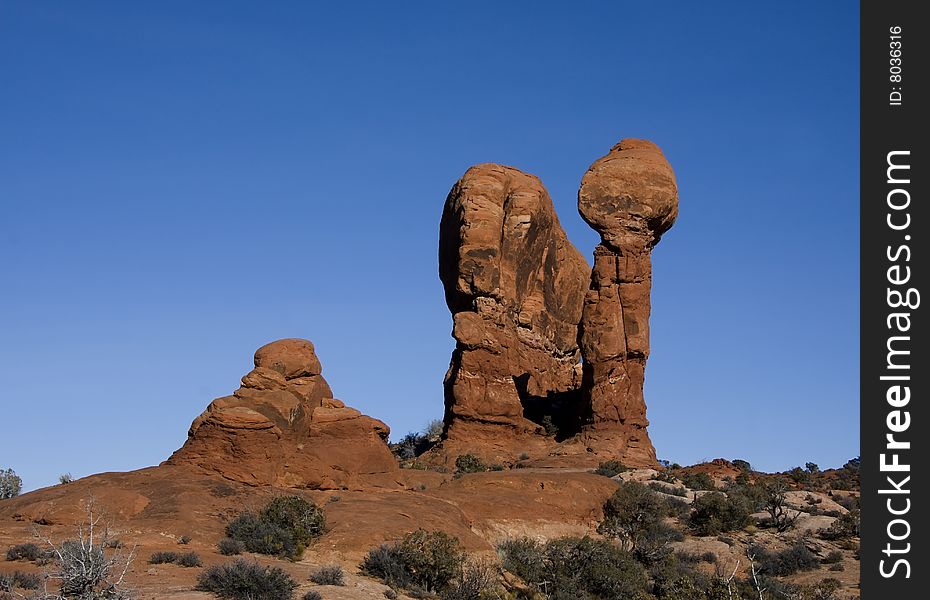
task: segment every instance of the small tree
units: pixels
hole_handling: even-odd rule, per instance
[[[619,539],[623,550],[632,551],[641,546],[659,527],[666,512],[665,504],[659,496],[645,485],[638,482],[627,482],[622,484],[604,505],[604,519],[598,527],[598,533]]]
[[[778,532],[784,532],[790,529],[798,519],[800,515],[799,511],[792,511],[788,508],[787,501],[787,495],[788,487],[783,481],[775,479],[767,481],[762,484],[762,488],[765,494],[764,501],[764,507],[770,518],[769,523],[776,528]]]
[[[22,480],[10,467],[4,470],[0,470],[0,499],[8,499],[19,495],[22,489]]]
[[[123,588],[123,581],[135,556],[135,547],[127,551],[120,547],[114,549],[110,533],[91,500],[88,504],[86,520],[78,525],[78,538],[56,544],[47,538],[43,538],[48,545],[54,560],[52,571],[47,578],[59,581],[60,598],[80,600],[124,600],[132,597],[131,590]]]

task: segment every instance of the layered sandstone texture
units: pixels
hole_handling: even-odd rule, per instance
[[[301,339],[283,339],[266,345],[255,352],[255,368],[242,378],[240,387],[231,395],[215,399],[191,425],[186,443],[168,459],[167,464],[191,465],[244,484],[319,489],[354,489],[372,486],[390,486],[396,478],[398,466],[387,445],[389,429],[383,422],[364,415],[335,398],[322,373],[322,368],[312,343]]]
[[[581,254],[572,246],[560,225],[549,195],[539,179],[510,167],[484,163],[468,170],[452,189],[444,206],[440,229],[439,271],[454,324],[453,335],[457,343],[445,381],[446,425],[445,445],[448,454],[450,447],[465,447],[491,459],[512,456],[515,449],[546,445],[545,429],[560,425],[570,430],[577,411],[577,391],[580,383],[578,327],[590,269]]]
[[[593,271],[569,241],[559,223],[550,198],[539,179],[510,167],[487,163],[472,168],[455,184],[445,203],[440,230],[440,275],[453,319],[453,335],[457,343],[445,381],[446,431],[439,451],[447,457],[466,452],[504,462],[519,448],[535,457],[621,458],[632,465],[655,465],[655,453],[646,431],[646,410],[643,394],[644,370],[648,353],[652,247],[675,220],[678,200],[674,174],[660,150],[649,141],[623,140],[589,168],[582,181],[577,203],[582,216],[602,237],[595,251]]]
[[[646,140],[625,139],[593,164],[583,177],[578,196],[578,208],[583,219],[600,234],[601,240],[594,253],[594,265],[580,323],[580,342],[583,359],[583,389],[585,409],[589,411],[580,437],[587,446],[634,458],[636,462],[655,458],[655,452],[647,433],[646,407],[643,395],[644,373],[649,351],[649,323],[652,274],[651,251],[663,233],[673,225],[678,213],[678,191],[673,171],[659,148]]]

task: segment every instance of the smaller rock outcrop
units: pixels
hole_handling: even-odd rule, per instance
[[[312,343],[301,339],[283,339],[266,345],[256,351],[253,370],[243,376],[240,388],[231,395],[216,399],[192,422],[186,443],[168,459],[167,464],[192,465],[245,484],[320,489],[340,489],[392,485],[398,466],[387,445],[389,429],[383,422],[364,415],[335,398],[322,375],[322,368]]]

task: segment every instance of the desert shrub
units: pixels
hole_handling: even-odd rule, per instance
[[[686,487],[693,490],[715,490],[716,488],[714,481],[707,473],[700,472],[698,473],[684,473],[679,477]]]
[[[179,555],[176,562],[179,566],[187,568],[198,567],[202,566],[202,562],[199,556],[196,552],[187,552]]]
[[[604,519],[598,527],[598,532],[604,535],[617,538],[621,543],[623,549],[631,551],[641,560],[648,563],[657,559],[667,552],[668,542],[682,540],[682,534],[664,522],[668,507],[664,499],[640,482],[627,482],[622,484],[607,501],[604,506]]]
[[[219,553],[226,556],[237,555],[241,554],[246,549],[242,541],[230,538],[222,538],[217,546]]]
[[[90,543],[92,537],[89,533],[87,538],[65,541],[55,548],[56,566],[52,577],[60,581],[60,594],[66,598],[96,599],[101,598],[129,598],[128,594],[117,590],[131,560],[131,554],[124,560],[118,555],[107,555],[104,544]]]
[[[325,517],[323,511],[314,503],[299,496],[291,495],[289,496],[280,496],[274,499],[261,511],[260,516],[265,522],[271,523],[291,533],[298,547],[298,557],[302,552],[302,550],[314,540],[323,534],[325,530]]]
[[[810,462],[805,463],[805,470],[809,473],[813,474],[820,473],[820,468],[816,463]]]
[[[16,588],[27,590],[36,590],[40,587],[42,579],[37,575],[32,573],[26,573],[18,570],[11,573],[0,573],[0,592],[11,592]],[[0,597],[7,598],[7,596],[0,596]]]
[[[420,433],[410,432],[403,437],[400,441],[390,446],[392,451],[400,460],[411,460],[422,454],[429,449],[432,444],[428,435]]]
[[[654,481],[647,484],[647,485],[651,490],[662,493],[682,497],[687,497],[688,490],[681,486],[672,486],[674,487],[665,486],[658,482]]]
[[[768,524],[776,528],[777,531],[784,532],[790,529],[800,516],[800,512],[794,511],[788,507],[787,500],[788,485],[778,479],[772,479],[762,483],[761,487],[764,493],[764,508],[769,514]]]
[[[800,571],[806,571],[818,568],[820,563],[816,557],[801,541],[797,541],[791,546],[779,552],[771,552],[760,546],[751,546],[748,551],[758,562],[762,572],[772,576],[784,576],[791,575]]]
[[[444,423],[442,419],[436,419],[429,421],[424,430],[424,434],[431,440],[438,440],[441,436],[444,430]]]
[[[344,572],[341,566],[332,565],[334,566],[324,566],[315,571],[310,577],[311,581],[319,585],[344,586],[345,582]]]
[[[73,478],[71,474],[69,473],[65,473],[60,475],[58,479],[60,484],[68,484],[73,482]]]
[[[419,587],[428,592],[435,592],[447,587],[452,580],[459,576],[464,560],[464,553],[457,538],[440,531],[427,531],[419,528],[417,531],[407,534],[401,541],[393,544],[384,544],[369,551],[361,566],[361,571],[365,574],[382,580],[389,586],[403,588]]]
[[[459,476],[470,473],[484,472],[488,470],[488,466],[478,457],[471,454],[465,454],[457,456],[455,463],[456,468],[455,472],[455,476]]]
[[[594,471],[595,474],[607,477],[613,477],[629,469],[619,461],[613,460],[601,462],[599,465]]]
[[[258,553],[298,559],[309,544],[323,533],[325,526],[324,512],[316,504],[298,496],[281,496],[274,499],[265,506],[259,514],[247,512],[242,514],[227,525],[226,530],[227,537],[241,542],[247,550]]]
[[[499,581],[500,577],[500,569],[494,562],[477,559],[464,562],[460,577],[441,594],[442,600],[488,600],[501,597]]]
[[[314,590],[309,590],[302,596],[302,600],[323,600],[322,596],[319,592]]]
[[[837,550],[833,550],[826,555],[821,561],[825,564],[833,564],[841,562],[843,559],[843,555],[841,551]]]
[[[8,499],[19,495],[22,488],[22,480],[10,467],[4,470],[0,470],[0,499]]]
[[[830,566],[828,570],[831,571],[844,571],[845,569],[844,565],[840,563],[835,563]]]
[[[691,505],[684,498],[674,497],[665,497],[663,498],[666,509],[666,515],[681,520],[685,520],[690,515]]]
[[[828,528],[819,530],[818,535],[822,538],[828,540],[845,540],[850,538],[859,536],[860,522],[860,514],[859,510],[853,510],[838,517]]]
[[[632,598],[644,594],[647,584],[647,574],[643,566],[634,559],[631,553],[625,551],[605,540],[586,538],[564,538],[551,541],[543,545],[528,541],[507,542],[498,547],[506,569],[522,579],[537,590],[545,590],[549,599],[560,600]],[[520,556],[510,555],[515,549]]]
[[[693,503],[689,523],[696,536],[708,536],[744,528],[750,523],[751,508],[745,498],[739,496],[731,497],[719,492],[714,492],[697,497]]]
[[[860,506],[860,500],[858,496],[849,495],[841,496],[838,495],[832,498],[836,503],[845,508],[849,511],[855,510],[859,510]]]
[[[202,566],[201,560],[198,554],[194,552],[181,553],[169,551],[167,552],[157,552],[152,554],[149,560],[149,564],[176,564],[180,566],[189,568]]]
[[[736,468],[743,472],[751,472],[752,468],[750,462],[742,459],[736,459],[731,462]]]
[[[518,460],[527,460],[531,457],[530,456],[527,452],[521,452],[518,456]]]
[[[45,553],[37,544],[30,542],[12,545],[7,551],[5,560],[12,561],[22,560],[27,561],[34,561],[44,557]]]
[[[293,598],[293,594],[298,585],[285,571],[277,567],[263,567],[258,563],[239,558],[232,562],[207,568],[198,576],[197,590],[210,592],[225,600],[240,600],[246,598],[250,600],[288,600]]]
[[[396,600],[398,597],[397,592],[390,588],[384,591],[384,597],[388,599],[389,600]]]
[[[177,543],[180,545],[185,545],[189,544],[192,538],[188,535],[183,535],[178,539]]]
[[[149,559],[149,564],[172,564],[177,562],[180,553],[168,551],[170,552],[156,552],[151,555]]]
[[[271,523],[264,521],[259,515],[247,512],[241,514],[226,526],[226,535],[230,538],[241,542],[247,551],[276,556],[295,556],[297,551],[297,546],[291,533]]]

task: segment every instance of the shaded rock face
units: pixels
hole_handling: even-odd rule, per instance
[[[167,464],[192,465],[245,484],[320,489],[340,489],[392,484],[397,465],[386,443],[390,429],[382,422],[367,416],[335,399],[322,374],[322,367],[311,342],[298,339],[284,339],[266,345],[255,352],[255,368],[242,378],[240,388],[231,395],[216,399],[192,423],[186,443],[168,459]]]
[[[548,193],[538,179],[513,168],[486,163],[469,169],[451,190],[444,207],[440,229],[439,268],[448,306],[453,315],[453,335],[457,343],[445,381],[447,446],[458,442],[505,454],[526,443],[525,436],[541,436],[544,420],[556,420],[570,430],[569,421],[577,422],[577,392],[580,381],[577,329],[588,279],[588,264],[570,243],[560,225]]]
[[[494,460],[506,459],[519,447],[537,456],[581,457],[594,461],[612,456],[638,466],[654,465],[657,457],[648,436],[643,386],[648,351],[652,248],[677,217],[678,197],[674,174],[658,147],[645,140],[623,140],[587,170],[579,190],[578,205],[582,218],[601,235],[592,271],[560,227],[548,194],[538,179],[510,167],[488,164],[473,167],[455,184],[445,203],[440,230],[440,275],[454,322],[453,335],[458,343],[445,381],[446,429],[441,451],[449,456],[467,451]],[[545,424],[559,429],[556,436],[547,435]]]
[[[584,443],[595,448],[611,448],[623,455],[655,460],[655,452],[647,434],[646,406],[643,396],[644,373],[649,351],[650,292],[652,279],[651,250],[662,234],[671,227],[678,213],[678,193],[673,171],[658,147],[648,141],[631,139],[622,141],[589,168],[582,181],[578,196],[579,213],[602,237],[594,253],[594,265],[580,324],[581,349],[584,362],[583,390],[586,409],[590,411],[583,430]]]

